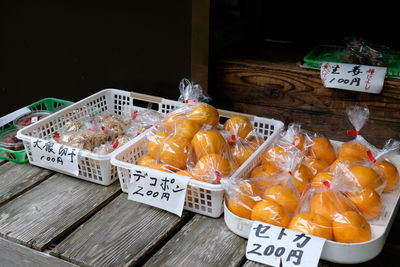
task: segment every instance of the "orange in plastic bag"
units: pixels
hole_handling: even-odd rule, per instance
[[[283,206],[279,204],[273,200],[269,199],[265,199],[260,201],[255,204],[251,213],[251,220],[261,221],[267,223],[282,227],[287,227],[290,221],[290,217],[288,213]]]
[[[230,134],[244,139],[248,137],[249,133],[253,130],[253,127],[249,119],[243,116],[233,116],[225,122],[224,126],[224,130],[229,132]]]
[[[381,213],[382,207],[382,203],[380,195],[376,191],[367,187],[359,191],[347,193],[346,192],[346,196],[349,200],[368,221],[376,217]]]
[[[190,147],[190,141],[183,137],[176,135],[166,139],[160,146],[160,150],[159,157],[162,162],[173,166],[178,169],[185,169],[188,155]]]
[[[347,211],[335,217],[334,221],[332,223],[333,234],[335,241],[345,243],[357,243],[369,241],[371,238],[371,229],[369,224],[363,216],[358,213],[354,211]]]
[[[318,214],[310,212],[304,212],[298,214],[291,219],[288,229],[301,232],[303,233],[321,237],[331,241],[333,237],[332,225],[330,221],[324,217]]]
[[[203,156],[202,156],[195,166],[193,170],[193,174],[205,180],[211,181],[215,181],[216,179],[224,177],[228,177],[232,172],[232,164],[225,158],[219,154],[208,154]]]
[[[246,219],[250,219],[253,207],[257,202],[261,200],[260,196],[260,192],[257,187],[245,181],[241,181],[238,185],[235,185],[234,192],[231,192],[227,195],[229,196],[227,200],[227,206],[231,212],[238,216]]]
[[[195,154],[198,159],[207,154],[220,153],[225,153],[228,147],[228,145],[225,139],[220,132],[214,129],[208,129],[206,128],[196,133],[192,140],[192,146]]]
[[[298,204],[298,198],[293,190],[280,184],[278,184],[266,188],[262,195],[263,200],[264,199],[269,199],[273,200],[284,207],[289,214],[294,212],[297,208]]]
[[[158,158],[159,149],[161,144],[162,143],[167,139],[170,134],[169,132],[159,132],[152,135],[149,137],[148,146],[148,152],[151,157],[156,159],[157,158]]]

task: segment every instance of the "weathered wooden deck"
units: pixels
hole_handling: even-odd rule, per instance
[[[56,173],[27,164],[17,164],[0,160],[0,266],[133,266],[137,265],[154,266],[261,266],[245,259],[246,240],[232,233],[226,226],[222,216],[216,219],[184,211],[182,218],[155,208],[127,200],[127,194],[121,192],[118,181],[110,186],[106,187]],[[366,262],[361,266],[394,266],[400,249],[398,236],[399,216],[397,217],[382,253],[370,262]],[[333,263],[321,261],[319,266],[341,266]]]

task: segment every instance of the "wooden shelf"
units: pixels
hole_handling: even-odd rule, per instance
[[[335,89],[329,89],[322,86],[319,70],[301,68],[299,64],[304,56],[312,49],[314,45],[303,45],[268,43],[237,43],[218,52],[215,57],[215,63],[211,81],[213,85],[210,91],[215,103],[218,107],[282,120],[286,123],[295,122],[301,122],[304,128],[317,132],[330,138],[343,141],[349,140],[353,137],[346,136],[346,131],[352,129],[345,112],[347,106],[365,104],[370,108],[370,118],[361,133],[369,142],[381,147],[388,138],[399,138],[400,126],[400,80],[394,79],[386,79],[382,93],[378,95]]]

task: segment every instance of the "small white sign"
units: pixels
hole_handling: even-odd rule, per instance
[[[52,140],[45,140],[36,138],[31,140],[31,151],[34,162],[38,165],[47,168],[55,168],[70,174],[75,175],[79,175],[78,160],[79,149],[57,143]]]
[[[171,174],[165,175],[161,175],[157,173],[138,170],[131,170],[131,182],[128,186],[128,199],[150,205],[170,212],[180,216],[182,215],[187,187],[190,177]]]
[[[382,90],[386,74],[387,68],[383,67],[349,64],[345,63],[323,62],[321,66],[320,74],[323,85],[328,88],[335,88],[370,93],[379,94]]]
[[[305,266],[309,267],[318,266],[319,259],[325,242],[325,239],[276,226],[261,222],[255,221],[252,226],[249,236],[246,251],[246,255],[247,259],[269,265],[278,267],[281,266],[285,267],[292,266]]]

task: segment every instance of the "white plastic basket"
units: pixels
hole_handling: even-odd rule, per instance
[[[382,250],[397,212],[399,206],[400,192],[400,186],[395,189],[382,195],[382,205],[383,209],[379,217],[369,222],[371,226],[372,238],[370,241],[359,243],[342,243],[328,240],[326,241],[321,255],[321,259],[336,263],[347,264],[353,264],[365,262],[372,259],[378,255]],[[234,214],[226,207],[226,203],[224,203],[224,219],[227,226],[230,230],[241,237],[248,238],[253,221],[242,218]],[[251,172],[252,168],[246,168],[251,166],[247,166],[239,172],[236,172],[237,177],[245,177]],[[400,170],[400,156],[396,155],[388,159]],[[258,155],[255,155],[256,159],[253,163],[259,164],[262,155],[264,151],[260,150]],[[332,144],[336,147],[343,143],[336,141],[332,141]]]
[[[224,190],[220,184],[212,184],[192,179],[189,182],[185,202],[184,209],[212,217],[219,217],[223,212],[223,206]],[[127,192],[131,176],[131,170],[144,169],[136,164],[138,159],[147,153],[147,147],[148,139],[143,135],[138,138],[130,141],[127,145],[112,157],[111,162],[113,165],[117,166],[120,183],[123,192]],[[280,131],[285,124],[281,121],[234,112],[223,110],[218,110],[221,120],[229,118],[236,115],[240,115],[248,117],[259,134],[264,138],[265,142],[258,149],[268,144],[270,139]],[[147,175],[154,177],[168,177],[168,173],[163,172],[146,167]],[[253,155],[243,164],[241,168],[246,165],[252,163]]]
[[[167,113],[171,110],[176,108],[181,104],[177,102],[164,101],[162,98],[136,93],[115,89],[105,89],[88,97],[37,122],[18,131],[17,137],[23,140],[30,164],[37,165],[32,156],[31,149],[31,140],[34,138],[51,139],[54,132],[61,132],[66,123],[93,114],[99,114],[104,112],[121,115],[130,115],[132,110],[141,110],[145,108],[153,108],[163,114]],[[112,156],[125,146],[123,146],[112,153],[105,155],[98,154],[87,151],[81,150],[78,156],[78,163],[79,173],[77,177],[92,182],[104,185],[111,185],[118,177],[116,167],[110,164],[110,160]],[[71,175],[55,168],[49,168],[49,169]]]

